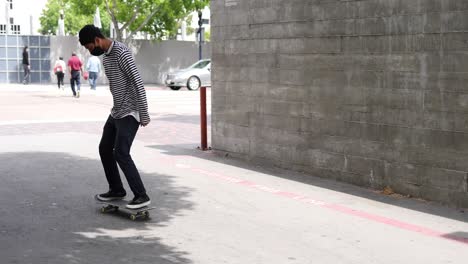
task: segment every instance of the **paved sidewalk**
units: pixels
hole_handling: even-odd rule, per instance
[[[27,87],[11,85],[7,87],[0,86],[0,174],[2,181],[0,188],[0,255],[3,263],[192,263],[211,264],[228,263],[251,264],[316,263],[322,264],[353,263],[403,264],[412,263],[465,263],[468,259],[468,214],[465,210],[445,207],[418,200],[385,196],[377,192],[288,171],[251,165],[234,159],[196,150],[199,140],[198,92],[172,91],[162,88],[148,91],[152,121],[149,126],[140,130],[133,147],[132,152],[156,209],[149,221],[131,221],[124,215],[101,214],[92,196],[107,189],[97,150],[100,134],[111,105],[111,99],[107,90],[103,87],[96,93],[84,90],[81,98],[77,99],[50,86],[33,86]]]

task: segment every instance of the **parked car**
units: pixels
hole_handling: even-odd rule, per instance
[[[182,87],[186,87],[190,90],[198,90],[201,86],[206,87],[211,86],[211,59],[205,59],[197,62],[188,68],[179,70],[168,74],[165,81],[166,86],[170,87],[173,90],[178,90]]]

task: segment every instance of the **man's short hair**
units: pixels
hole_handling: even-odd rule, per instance
[[[83,46],[89,43],[94,43],[94,41],[96,37],[101,38],[105,38],[105,37],[101,32],[99,28],[91,24],[84,26],[79,32],[79,40],[81,45]]]

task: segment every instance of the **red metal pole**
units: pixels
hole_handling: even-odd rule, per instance
[[[208,149],[207,138],[207,119],[206,100],[206,87],[200,87],[200,106],[201,112],[200,110],[201,122],[201,150],[205,151],[206,150]]]

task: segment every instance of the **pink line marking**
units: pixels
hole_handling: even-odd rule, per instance
[[[322,207],[330,209],[350,215],[356,216],[365,219],[384,224],[405,230],[422,234],[427,236],[436,237],[447,239],[453,241],[462,243],[468,246],[468,238],[460,237],[452,235],[448,235],[438,231],[420,226],[408,223],[394,219],[368,213],[362,211],[356,210],[339,205],[335,204],[327,204],[322,206]]]
[[[321,207],[348,215],[357,217],[374,222],[383,224],[397,228],[431,237],[435,237],[460,243],[464,245],[468,246],[468,238],[445,233],[428,228],[390,218],[357,210],[340,205],[329,203],[296,193],[280,190],[266,186],[260,185],[254,182],[233,177],[217,173],[194,167],[177,167],[180,169],[187,170],[187,169],[200,174],[242,186],[269,193],[285,198],[302,202],[308,204]],[[161,159],[173,163],[175,167],[177,160],[176,158],[168,157],[164,157]],[[180,155],[177,159],[181,159]],[[190,158],[187,155],[186,158]]]

